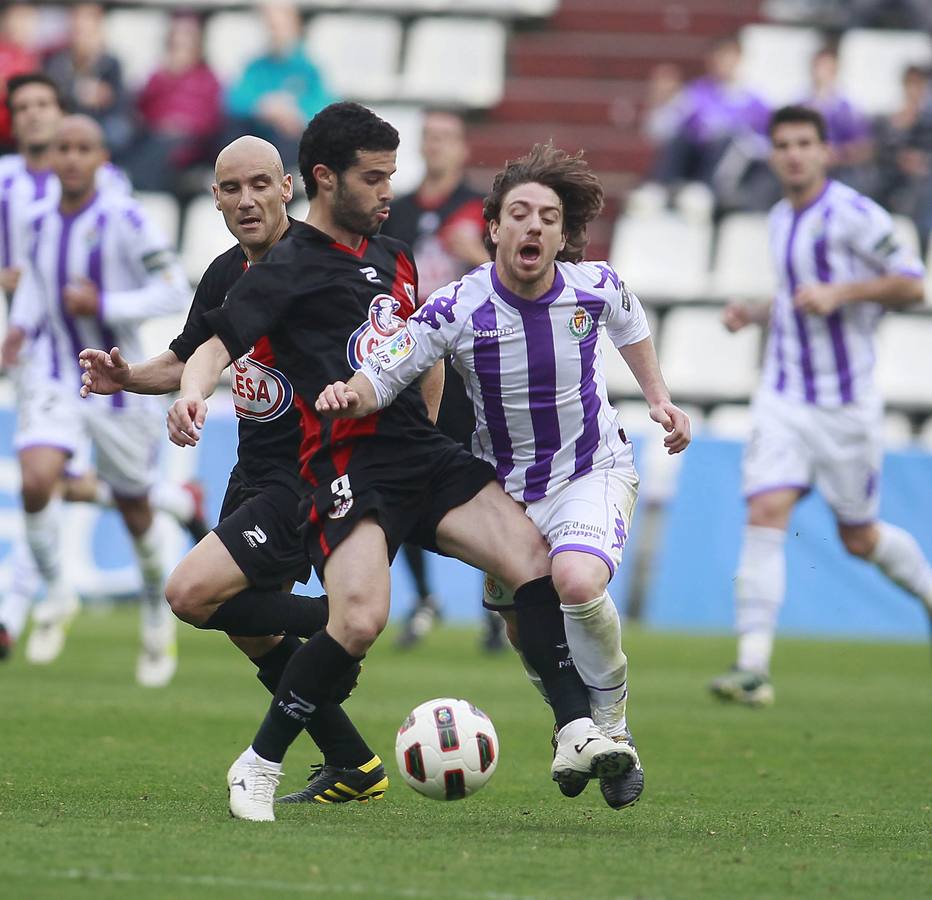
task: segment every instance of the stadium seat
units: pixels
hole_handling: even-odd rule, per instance
[[[740,33],[740,41],[742,50],[741,75],[744,85],[760,94],[775,107],[798,101],[809,94],[811,87],[810,65],[813,55],[824,42],[815,29],[809,28],[757,24],[745,26]]]
[[[889,405],[928,409],[932,400],[932,352],[932,317],[913,315],[892,315],[886,317],[879,328],[877,346],[877,379],[885,399]]]
[[[776,281],[770,256],[766,215],[754,213],[737,213],[728,216],[722,221],[719,227],[711,284],[712,294],[725,299],[770,299],[775,291]]]
[[[665,378],[674,398],[688,399],[697,402],[746,399],[757,385],[760,348],[760,331],[755,328],[748,328],[734,334],[727,332],[720,320],[720,308],[675,308],[667,313],[661,325],[660,359]]]
[[[731,440],[743,442],[747,441],[752,431],[752,422],[750,406],[745,404],[722,404],[715,407],[708,415],[705,422],[706,432],[709,436],[725,440]]]
[[[135,9],[117,8],[107,13],[104,20],[104,31],[107,50],[119,61],[126,85],[136,91],[144,85],[148,78],[158,67],[164,55],[170,17],[165,11],[157,9]]]
[[[258,13],[251,11],[223,11],[211,15],[206,24],[204,34],[205,59],[219,80],[225,84],[233,82],[251,60],[264,51],[266,44],[265,29]]]
[[[310,57],[320,66],[328,87],[337,95],[348,99],[379,100],[391,97],[395,91],[398,74],[403,26],[396,17],[367,14],[323,14],[315,17],[307,28],[306,48]]]
[[[554,13],[559,5],[559,0],[447,0],[449,9],[453,9],[460,14],[468,14],[481,13],[498,16],[509,17],[524,17],[533,18],[546,17]]]
[[[376,104],[371,105],[372,110],[391,123],[399,131],[400,141],[397,153],[397,170],[392,179],[392,186],[396,197],[414,190],[423,178],[424,164],[420,151],[422,125],[423,121],[423,109],[419,105],[407,104]]]
[[[610,260],[627,284],[640,296],[647,298],[667,298],[681,300],[691,300],[703,297],[707,288],[708,268],[713,230],[708,223],[693,221],[675,213],[661,212],[653,215],[637,216],[623,216],[616,222],[610,254]]]
[[[147,214],[168,240],[172,247],[176,247],[178,243],[180,219],[180,211],[177,199],[169,193],[155,192],[137,192],[135,196]]]
[[[901,450],[913,445],[913,432],[909,417],[905,413],[887,411],[884,416],[883,427],[884,446],[888,450]]]
[[[452,104],[474,108],[486,108],[494,105],[503,97],[506,32],[502,23],[490,19],[449,17],[424,17],[414,22],[409,31],[402,80],[402,94],[407,98],[433,103]]]
[[[639,385],[616,347],[612,343],[607,334],[603,332],[600,341],[600,347],[603,355],[606,386],[609,398],[614,402],[623,397],[642,397]],[[648,323],[652,333],[656,330],[656,315],[649,308],[646,312]]]
[[[921,448],[932,454],[932,417],[928,417],[920,428],[918,436],[918,442]]]
[[[288,213],[290,217],[302,221],[306,219],[309,209],[309,203],[300,183],[295,183],[295,195],[288,207]]]
[[[212,197],[200,196],[191,201],[185,213],[181,245],[181,260],[187,276],[194,284],[199,280],[204,271],[217,255],[233,246],[235,240],[225,226],[222,215],[216,208]]]
[[[922,257],[919,235],[917,228],[913,220],[907,216],[903,215],[893,215],[892,218],[894,229],[894,233],[901,245],[920,258]]]
[[[869,115],[879,115],[893,112],[900,102],[902,94],[902,74],[910,64],[928,66],[932,61],[932,37],[922,32],[860,29],[851,29],[843,34],[839,47],[839,86],[843,94],[857,99],[858,106]]]

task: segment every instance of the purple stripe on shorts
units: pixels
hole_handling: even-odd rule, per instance
[[[475,372],[479,383],[486,423],[496,461],[496,473],[498,481],[503,484],[514,467],[512,442],[508,431],[502,396],[500,342],[499,337],[475,336],[473,347]],[[472,313],[473,330],[492,335],[497,328],[496,312],[493,302],[489,300]]]
[[[784,483],[780,484],[774,484],[756,488],[744,495],[744,500],[747,501],[755,497],[769,493],[784,490],[798,490],[805,494],[809,493],[812,489],[811,484]]]
[[[847,349],[844,338],[843,313],[841,309],[837,309],[826,318],[826,322],[830,337],[838,375],[839,391],[842,403],[849,403],[853,400],[852,378]],[[821,283],[830,283],[832,279],[832,269],[828,258],[827,233],[833,208],[826,206],[823,216],[823,232],[814,244],[814,251],[817,277]]]
[[[793,314],[800,344],[801,356],[800,360],[803,373],[805,399],[809,403],[816,403],[816,392],[809,336],[804,314],[795,309]],[[789,237],[787,243],[785,262],[790,295],[790,305],[794,304],[794,299],[798,284],[792,257],[793,246],[802,211],[798,211],[794,215]]]
[[[551,558],[560,553],[569,551],[585,553],[596,556],[601,559],[607,566],[610,572],[610,576],[614,576],[616,568],[614,563],[610,557],[601,549],[590,545],[578,544],[562,544],[550,551],[549,556]]]
[[[583,417],[583,430],[576,442],[575,451],[575,469],[571,478],[579,477],[592,469],[594,457],[600,443],[600,432],[598,420],[600,405],[595,377],[595,359],[598,345],[599,331],[598,324],[606,303],[599,298],[578,290],[576,294],[578,304],[588,312],[593,321],[592,331],[579,343],[580,357],[580,399]]]
[[[528,388],[528,403],[535,442],[535,459],[525,472],[524,501],[529,503],[544,498],[551,474],[553,459],[561,447],[560,425],[556,404],[556,365],[554,341],[548,305],[539,305],[534,301],[525,301],[518,308],[522,321],[526,344]]]

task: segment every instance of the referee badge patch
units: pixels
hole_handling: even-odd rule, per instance
[[[372,356],[377,360],[382,369],[389,370],[396,366],[413,351],[416,345],[415,339],[407,329],[402,329],[392,339],[380,345],[372,352]]]
[[[588,336],[592,330],[594,322],[591,315],[585,308],[578,306],[574,311],[567,325],[570,334],[577,340],[581,340]]]

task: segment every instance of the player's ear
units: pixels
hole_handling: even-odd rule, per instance
[[[566,248],[567,236],[565,232],[563,232],[561,242],[557,252],[563,251]]]
[[[215,202],[215,206],[217,210],[221,210],[221,206],[219,198],[219,188],[217,184],[213,183],[211,187]]]
[[[335,190],[336,181],[337,177],[335,172],[328,167],[322,164],[316,164],[312,170],[312,177],[316,180],[319,189],[330,191]]]
[[[499,223],[496,219],[489,220],[488,227],[489,237],[493,245],[497,246],[499,242]]]
[[[289,173],[284,176],[282,183],[282,193],[283,199],[286,204],[292,200],[294,191],[292,175]]]

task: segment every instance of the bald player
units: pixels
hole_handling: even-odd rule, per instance
[[[97,190],[97,174],[109,159],[102,132],[94,120],[85,116],[64,116],[51,143],[51,167],[61,186],[59,203],[41,208],[29,222],[27,260],[14,297],[9,323],[17,354],[28,359],[30,377],[22,381],[15,443],[21,468],[27,542],[47,588],[46,598],[33,609],[32,659],[55,659],[63,644],[67,626],[78,610],[78,597],[63,573],[57,491],[69,459],[90,440],[96,451],[99,477],[111,487],[116,506],[131,537],[142,575],[142,647],[136,670],[137,681],[146,686],[166,685],[176,669],[174,621],[164,600],[165,575],[160,540],[149,499],[160,440],[160,410],[149,398],[117,396],[82,405],[78,396],[82,375],[76,356],[85,344],[121,345],[129,358],[141,356],[138,328],[145,319],[180,311],[188,301],[189,285],[171,247],[131,196]]]
[[[198,627],[221,630],[256,664],[259,680],[273,693],[291,656],[301,645],[300,636],[309,636],[327,624],[327,604],[321,599],[286,594],[262,604],[242,605],[233,598],[249,587],[279,590],[295,581],[307,582],[311,569],[297,532],[301,482],[298,469],[300,430],[292,386],[278,368],[267,339],[263,338],[231,366],[232,399],[238,419],[238,460],[230,475],[217,527],[195,546],[172,573],[167,586],[167,597],[177,617]],[[211,262],[200,282],[183,331],[165,352],[141,364],[128,364],[118,346],[109,351],[84,349],[79,356],[84,369],[82,395],[162,394],[178,390],[185,362],[214,332],[205,323],[205,314],[222,304],[227,293],[245,270],[288,234],[290,223],[285,208],[293,193],[292,177],[284,172],[278,150],[269,142],[247,135],[226,146],[217,157],[213,190],[216,205],[237,244]],[[375,757],[337,704],[321,707],[308,720],[307,731],[319,746],[328,765],[351,748],[356,756]],[[359,800],[383,794],[388,781],[379,762],[359,788]]]

